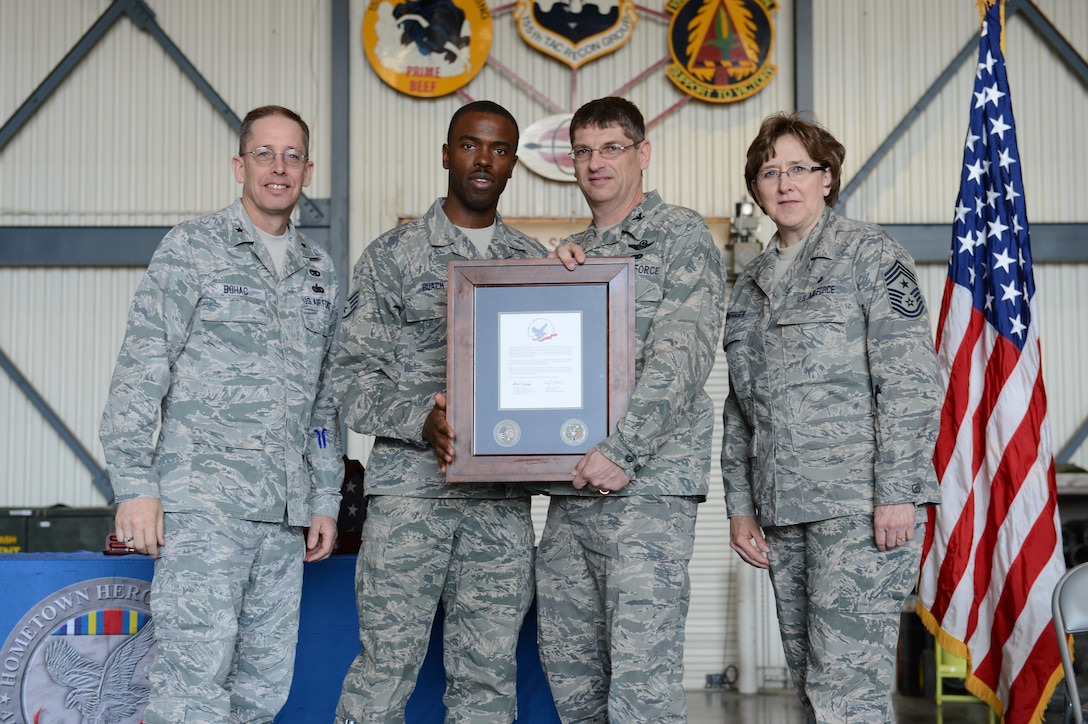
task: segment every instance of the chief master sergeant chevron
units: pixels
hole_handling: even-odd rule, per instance
[[[343,467],[329,365],[339,320],[338,285],[330,256],[290,225],[290,214],[313,172],[307,126],[295,112],[274,105],[251,110],[241,125],[239,154],[231,161],[243,195],[226,210],[179,224],[164,237],[136,291],[99,432],[117,504],[116,535],[132,549],[156,557],[151,602],[157,643],[146,724],[271,722],[287,698],[293,673],[304,562],[327,558],[334,546]]]

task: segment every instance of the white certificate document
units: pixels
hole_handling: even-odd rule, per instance
[[[577,312],[562,312],[499,313],[499,408],[505,410],[544,409],[579,409],[583,407],[582,314]]]

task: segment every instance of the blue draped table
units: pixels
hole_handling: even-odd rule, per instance
[[[289,698],[276,722],[331,724],[343,677],[359,649],[353,581],[355,556],[335,556],[323,562],[306,564],[295,675]],[[150,581],[153,570],[152,560],[138,555],[114,557],[92,552],[0,554],[0,580],[5,588],[0,598],[0,634],[4,640],[36,604],[60,589],[94,578],[121,577]],[[528,615],[520,637],[518,651],[518,724],[557,724],[559,720],[538,659],[536,640],[536,607]],[[440,623],[437,619],[431,635],[430,647],[406,711],[406,724],[443,723],[445,711],[442,701],[445,686]]]

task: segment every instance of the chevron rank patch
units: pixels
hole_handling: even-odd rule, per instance
[[[895,311],[904,317],[912,319],[919,317],[925,312],[925,305],[923,297],[914,274],[898,260],[885,272],[884,277],[890,305]]]

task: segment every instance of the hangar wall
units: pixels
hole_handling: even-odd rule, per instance
[[[795,2],[785,0],[774,14],[777,74],[766,89],[745,101],[721,106],[685,97],[656,66],[669,55],[662,7],[645,7],[630,43],[575,72],[525,45],[515,31],[511,5],[493,4],[492,62],[459,94],[436,99],[414,99],[385,86],[367,64],[360,37],[365,3],[350,3],[350,149],[330,148],[331,0],[148,0],[156,20],[237,114],[270,101],[296,108],[311,124],[316,171],[308,196],[321,199],[334,194],[328,168],[346,154],[350,170],[350,258],[354,261],[369,240],[404,217],[420,215],[446,187],[440,155],[449,115],[468,98],[490,98],[505,104],[525,127],[546,115],[572,111],[585,100],[619,91],[636,102],[649,120],[653,156],[645,185],[710,217],[728,217],[744,194],[742,171],[746,147],[766,113],[793,107],[797,42],[811,42],[814,111],[848,148],[847,183],[963,46],[975,42],[978,19],[973,0],[892,3],[867,0],[812,0],[813,37],[794,38]],[[114,25],[72,75],[0,153],[0,226],[168,225],[227,205],[239,193],[228,164],[237,144],[233,132],[147,33],[126,18]],[[130,297],[142,269],[0,266],[0,347],[101,465],[97,426]],[[1009,22],[1006,47],[1031,223],[1085,223],[1088,177],[1078,172],[1088,157],[1083,121],[1088,115],[1088,91],[1027,22],[1015,16]],[[973,77],[974,54],[847,203],[846,214],[882,224],[951,222]],[[10,378],[0,374],[0,507],[103,504],[90,473],[56,436]],[[1061,447],[1088,417],[1088,388],[1081,370],[1088,344],[1088,263],[1037,265],[1044,364],[1055,444]],[[727,523],[714,466],[711,498],[700,510],[686,666],[688,687],[702,687],[703,677],[740,661],[735,616],[737,560],[727,547]],[[107,0],[2,0],[5,22],[0,25],[0,120],[10,116],[91,25],[112,6]],[[548,180],[519,167],[499,207],[506,217],[569,218],[587,215],[576,186]],[[1036,0],[1035,5],[1066,35],[1082,58],[1088,54],[1088,5],[1078,0]],[[925,264],[920,278],[935,323],[944,281],[943,264]],[[708,387],[720,407],[727,387],[721,362]],[[1087,449],[1076,451],[1071,460],[1088,468]],[[772,224],[763,218],[758,237],[769,238]],[[354,439],[353,451],[365,455],[365,441]]]

